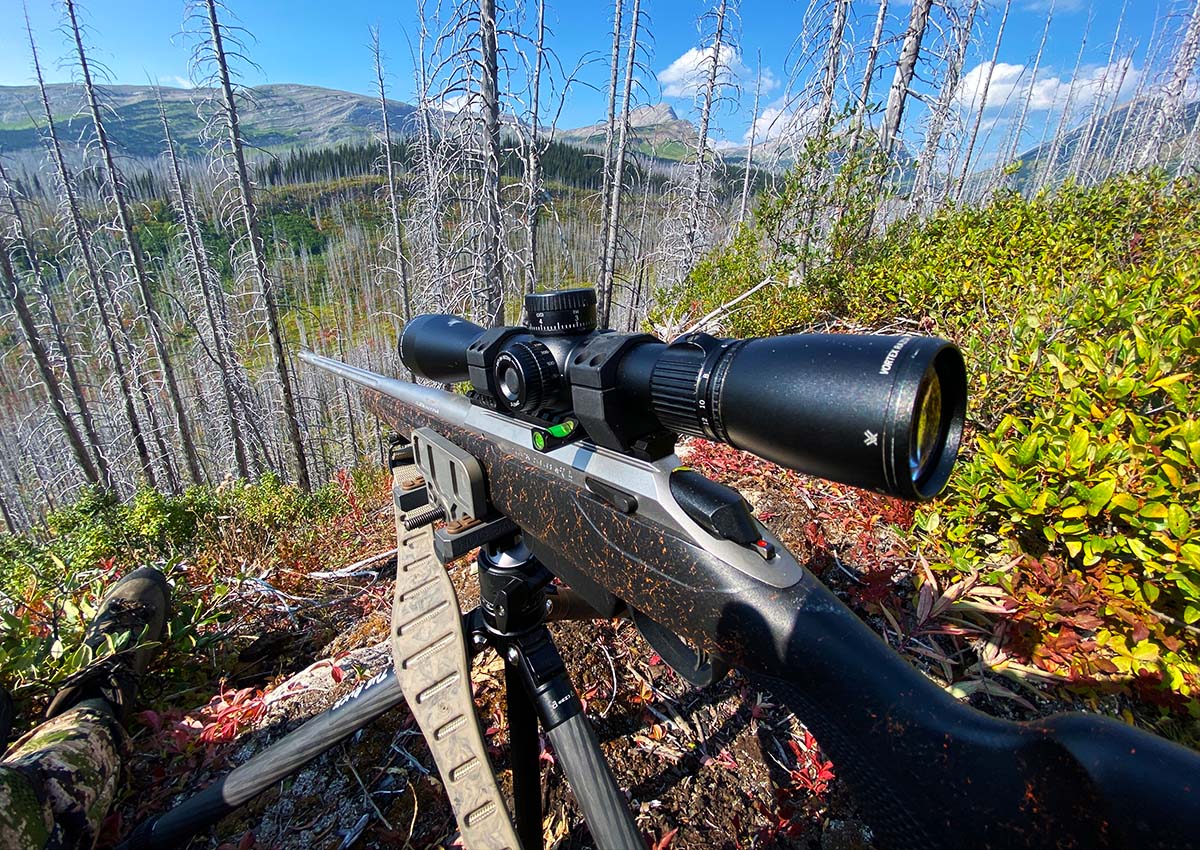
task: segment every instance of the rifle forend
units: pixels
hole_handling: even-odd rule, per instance
[[[685,469],[673,454],[639,457],[566,434],[558,438],[544,421],[487,408],[458,395],[390,379],[303,351],[300,359],[362,385],[368,406],[402,435],[428,427],[475,457],[483,467],[487,500],[520,528],[527,544],[542,562],[604,616],[632,608],[721,659],[788,706],[818,739],[853,793],[881,848],[1181,848],[1198,846],[1200,756],[1116,721],[1074,713],[1020,724],[999,720],[959,703],[894,652],[755,519],[737,493]]]

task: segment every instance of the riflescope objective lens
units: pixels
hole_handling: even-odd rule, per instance
[[[926,373],[918,390],[913,427],[910,434],[909,464],[914,484],[924,479],[932,461],[938,456],[937,449],[941,438],[942,404],[941,384],[936,371],[931,368]]]

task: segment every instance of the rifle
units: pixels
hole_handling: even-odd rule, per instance
[[[545,729],[598,846],[623,850],[643,845],[546,628],[547,620],[629,616],[664,661],[697,687],[713,683],[732,668],[794,712],[830,756],[882,848],[1200,848],[1200,755],[1115,720],[1076,712],[1020,723],[994,718],[957,701],[894,652],[759,523],[740,494],[683,466],[672,451],[679,433],[723,441],[793,469],[921,501],[943,490],[957,456],[966,408],[966,373],[960,352],[947,341],[918,336],[804,335],[736,341],[692,333],[667,345],[649,335],[596,331],[594,291],[568,290],[526,297],[528,327],[485,329],[453,316],[427,315],[408,323],[399,342],[401,360],[418,376],[442,384],[470,382],[467,395],[396,380],[303,351],[301,360],[361,385],[368,407],[403,437],[391,455],[399,548],[392,635],[393,668],[185,804],[137,830],[126,846],[162,847],[221,816],[405,698],[431,747],[468,848],[541,848],[536,725]],[[469,659],[489,644],[504,656],[513,764],[513,821],[509,819],[483,746],[469,686]],[[461,617],[443,564],[478,547],[481,605]]]

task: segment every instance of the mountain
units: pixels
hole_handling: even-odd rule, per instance
[[[630,149],[639,153],[663,159],[676,160],[683,159],[695,144],[698,130],[690,121],[680,119],[670,104],[661,103],[636,108],[630,112]],[[556,136],[557,140],[590,146],[603,146],[605,138],[605,122],[600,122],[582,127],[557,131]]]
[[[359,142],[373,137],[380,127],[378,100],[363,95],[305,85],[277,84],[252,87],[238,110],[243,132],[250,145],[270,150],[327,146],[345,142]],[[214,90],[121,85],[104,87],[105,101],[115,111],[115,120],[105,123],[111,137],[126,155],[142,157],[156,157],[162,150],[162,135],[155,92],[161,94],[178,146],[186,153],[201,152],[203,123],[197,112],[197,103],[214,94]],[[13,152],[41,147],[36,128],[45,123],[36,86],[0,86],[0,151]],[[90,120],[79,113],[84,104],[82,87],[74,84],[55,84],[47,86],[52,111],[64,139],[77,140],[90,125]],[[394,127],[403,127],[416,110],[410,104],[389,101],[389,117]]]
[[[1032,185],[1043,166],[1049,164],[1058,169],[1066,169],[1081,147],[1085,144],[1087,161],[1093,165],[1110,163],[1121,149],[1124,158],[1129,156],[1128,146],[1145,144],[1145,125],[1159,105],[1156,99],[1143,98],[1114,109],[1099,118],[1092,127],[1088,121],[1065,134],[1056,148],[1052,141],[1035,147],[1016,157],[1020,164],[1013,176],[1014,187],[1024,189]],[[1192,101],[1186,105],[1176,128],[1165,140],[1158,164],[1169,170],[1177,166],[1187,144],[1191,139],[1200,115],[1200,101]],[[1055,162],[1047,163],[1053,154]]]

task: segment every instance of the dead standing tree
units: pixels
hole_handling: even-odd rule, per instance
[[[85,95],[92,121],[96,144],[100,155],[108,196],[117,216],[118,228],[127,258],[126,269],[132,276],[141,304],[143,315],[162,375],[189,476],[194,485],[205,481],[186,409],[170,357],[160,317],[155,306],[152,289],[130,210],[124,194],[123,178],[117,166],[101,113],[99,98],[83,43],[74,0],[65,0],[65,11],[75,46]]]
[[[156,477],[143,431],[135,406],[128,366],[119,346],[119,339],[110,305],[112,294],[107,281],[102,275],[84,219],[72,172],[66,161],[57,130],[29,21],[27,16],[25,22],[40,99],[46,124],[43,138],[50,154],[58,181],[60,207],[65,221],[65,244],[72,246],[74,258],[82,268],[97,316],[96,321],[103,338],[112,373],[117,382],[125,420],[138,458],[141,473],[151,487],[156,486]]]
[[[10,247],[4,235],[0,232],[0,281],[3,285],[2,297],[14,310],[21,333],[24,338],[55,417],[77,463],[87,482],[94,486],[101,486],[102,480],[83,439],[67,407],[60,384],[26,298],[23,285],[10,260]]]
[[[240,261],[244,275],[248,276],[256,288],[263,306],[275,376],[281,391],[284,426],[293,461],[297,484],[305,492],[311,489],[308,465],[289,364],[285,350],[277,297],[269,268],[251,181],[245,155],[245,144],[240,126],[234,85],[225,44],[227,40],[237,46],[228,29],[218,18],[218,0],[204,0],[191,6],[192,16],[200,19],[203,34],[193,53],[193,66],[199,74],[218,88],[211,116],[215,131],[223,131],[214,141],[215,162],[226,170],[232,183],[229,203],[226,212],[228,222],[240,231]]]
[[[480,109],[482,114],[483,214],[483,231],[480,245],[484,287],[477,297],[476,315],[488,328],[502,325],[504,321],[503,274],[501,249],[502,221],[500,174],[501,155],[497,13],[495,0],[478,0],[479,78]]]
[[[393,138],[386,94],[384,64],[378,28],[370,28],[371,45],[379,97],[382,126],[381,144],[382,148],[381,155],[384,164],[386,200],[390,227],[387,248],[392,257],[392,265],[385,270],[395,278],[403,309],[403,317],[405,324],[412,319],[412,297],[401,223],[401,205],[396,165],[393,155]]]
[[[237,474],[245,479],[251,475],[251,467],[244,434],[251,417],[245,407],[248,384],[231,342],[227,307],[223,288],[209,261],[192,200],[183,173],[163,103],[159,96],[158,104],[165,148],[170,166],[170,187],[184,238],[184,252],[190,274],[203,302],[208,334],[207,345],[197,327],[197,335],[216,370],[215,380],[220,385],[224,409],[223,426],[228,428]]]
[[[420,0],[417,5],[418,25],[418,51],[414,58],[417,110],[415,189],[410,206],[412,213],[408,228],[417,269],[423,271],[425,279],[425,301],[443,312],[454,310],[450,290],[452,285],[446,235],[447,196],[450,190],[451,158],[443,126],[445,118],[442,101],[435,91],[438,73],[445,63],[436,60],[438,38],[430,48],[431,36],[425,2]],[[420,276],[414,276],[413,286],[421,284]]]
[[[544,190],[542,177],[541,154],[540,104],[542,95],[542,71],[545,64],[545,0],[538,0],[534,47],[534,66],[530,88],[529,110],[530,120],[524,147],[524,158],[523,192],[525,200],[523,214],[526,238],[526,249],[524,265],[525,293],[534,293],[538,284],[538,224]]]
[[[640,0],[634,0],[626,55],[621,108],[609,190],[610,195],[605,206],[607,215],[604,225],[601,277],[599,291],[600,323],[604,327],[610,326],[614,295],[614,285],[622,198],[625,188],[625,166],[630,124],[634,76],[637,65],[638,34],[641,14]]]
[[[857,150],[870,106],[870,94],[883,42],[883,35],[889,4],[888,0],[880,0],[874,25],[872,37],[867,49],[862,79],[852,122],[850,150]]]
[[[921,52],[921,46],[928,28],[933,0],[914,0],[907,28],[898,58],[885,112],[881,136],[884,155],[891,155],[899,138],[905,106],[911,91],[911,86]]]
[[[608,82],[602,173],[600,226],[602,233],[606,231],[611,201],[612,185],[614,181],[614,146],[616,139],[616,117],[617,89],[620,65],[622,24],[625,0],[613,0],[613,30]],[[608,308],[605,300],[608,296],[603,285],[604,270],[607,266],[607,240],[602,237],[600,243],[600,255],[599,260],[601,284],[598,293],[598,307],[601,316]]]
[[[756,123],[759,109],[763,78],[762,74],[761,51],[758,52],[755,91],[751,115],[751,124],[749,134],[737,222],[738,225],[744,224],[747,212],[757,135]]]
[[[1012,0],[1007,0],[998,29],[990,62],[988,63],[981,89],[978,95],[978,103],[957,183],[954,192],[954,201],[961,199],[969,173],[973,155],[988,99],[991,83],[1012,4]]]
[[[1194,0],[1188,24],[1177,49],[1168,80],[1161,92],[1139,164],[1145,166],[1158,160],[1162,146],[1171,138],[1171,132],[1177,130],[1186,100],[1187,85],[1200,57],[1200,0]]]
[[[47,279],[47,271],[35,246],[19,202],[18,190],[0,161],[0,180],[3,184],[8,208],[5,214],[11,218],[14,246],[22,251],[30,266],[32,275],[38,283],[43,308],[54,345],[51,357],[61,361],[67,384],[78,415],[89,454],[99,475],[99,485],[113,490],[115,483],[81,379],[76,356],[67,338],[66,330],[59,316]]]
[[[959,85],[976,17],[982,0],[971,0],[965,19],[953,8],[949,8],[954,44],[954,50],[949,59],[941,88],[931,111],[927,124],[925,141],[918,165],[910,200],[910,210],[915,214],[920,215],[933,190],[935,179],[935,171],[942,148],[942,144],[955,102],[960,95]]]

